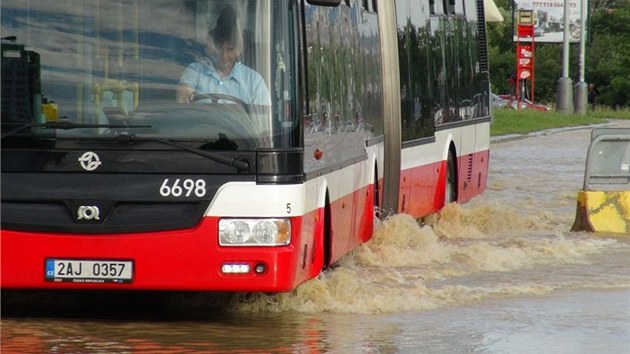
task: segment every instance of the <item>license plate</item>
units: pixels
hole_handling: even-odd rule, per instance
[[[132,260],[87,260],[65,259],[46,259],[45,264],[45,281],[62,282],[91,283],[129,283],[133,281],[133,270],[134,264]]]

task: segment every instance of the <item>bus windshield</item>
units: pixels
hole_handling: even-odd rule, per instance
[[[225,141],[229,143],[204,145],[237,150],[290,146],[296,144],[299,128],[291,113],[296,111],[294,14],[287,1],[221,0],[85,0],[80,2],[68,0],[3,0],[2,5],[2,137],[17,142],[22,138],[95,139],[121,135],[130,135],[142,138],[190,141]],[[21,142],[15,146],[28,146]]]

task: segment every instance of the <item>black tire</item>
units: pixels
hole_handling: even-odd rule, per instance
[[[457,177],[455,164],[455,160],[452,153],[448,154],[445,182],[445,205],[449,203],[455,202],[457,199]]]

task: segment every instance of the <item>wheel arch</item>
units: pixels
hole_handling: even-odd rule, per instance
[[[330,198],[328,189],[325,190],[323,213],[323,228],[322,241],[323,239],[322,250],[323,261],[322,270],[327,269],[332,263],[332,215],[330,202]]]
[[[449,159],[452,159],[453,167],[453,182],[452,186],[454,195],[453,196],[452,201],[457,202],[459,193],[459,161],[457,153],[457,149],[453,140],[448,145],[448,151],[447,151],[445,167],[446,168],[445,175],[445,181],[444,185],[446,189],[449,182],[448,168],[450,168],[449,163]],[[444,205],[448,202],[446,199]]]
[[[368,173],[367,177],[372,179],[368,182],[374,185],[374,200],[373,202],[375,207],[381,208],[382,202],[382,187],[380,184],[380,175],[379,164],[378,158],[376,153],[372,153],[370,156],[370,161],[368,167],[367,173]],[[373,173],[369,174],[370,170]]]

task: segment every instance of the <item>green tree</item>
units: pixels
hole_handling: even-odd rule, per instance
[[[630,105],[630,0],[604,1],[594,1],[591,11],[592,13],[590,24],[590,42],[587,48],[586,63],[586,80],[596,86],[599,92],[597,103],[613,107],[626,107]]]
[[[513,35],[513,26],[511,10],[511,0],[497,0],[496,3],[504,19],[504,22],[493,22],[487,24],[488,50],[490,70],[490,79],[493,93],[505,93],[511,91],[507,81],[510,75],[514,73],[516,64],[515,51],[512,35]]]

